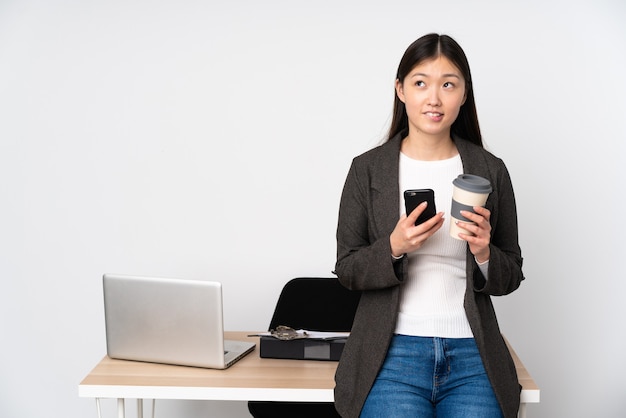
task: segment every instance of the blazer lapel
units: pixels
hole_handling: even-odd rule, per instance
[[[464,173],[478,175],[486,178],[490,178],[487,164],[481,153],[482,149],[466,140],[454,136],[454,141],[462,161],[463,169]]]

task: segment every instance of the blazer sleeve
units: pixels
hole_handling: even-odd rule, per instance
[[[490,247],[490,258],[488,274],[489,279],[485,281],[477,265],[474,271],[474,283],[475,291],[497,296],[509,294],[518,288],[524,278],[522,270],[522,258],[518,240],[518,227],[516,205],[512,184],[509,173],[503,162],[499,160],[500,166],[494,179],[497,192],[496,201],[491,203],[492,207],[492,216],[491,220],[492,232]]]
[[[364,163],[357,158],[353,160],[343,188],[340,204],[337,231],[337,261],[335,267],[335,272],[343,285],[352,290],[370,290],[387,288],[398,285],[402,281],[403,273],[407,263],[406,257],[394,262],[391,256],[391,250],[389,238],[391,231],[380,231],[375,227],[376,221],[372,205],[372,194],[377,192],[371,188],[371,176],[370,171]]]

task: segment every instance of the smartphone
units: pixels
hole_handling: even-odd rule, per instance
[[[434,191],[431,189],[413,189],[404,191],[405,208],[407,216],[420,204],[425,201],[427,202],[427,207],[416,220],[415,225],[418,225],[422,223],[436,215],[436,211],[434,195]]]

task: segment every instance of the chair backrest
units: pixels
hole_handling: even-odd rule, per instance
[[[284,325],[297,329],[302,329],[332,332],[346,332],[351,330],[355,314],[360,298],[360,292],[351,291],[341,285],[337,278],[296,278],[289,281],[283,288],[278,300],[270,325],[270,330],[280,325]]]

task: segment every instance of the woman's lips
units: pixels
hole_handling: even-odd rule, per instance
[[[443,114],[438,112],[425,112],[425,115],[430,119],[434,121],[441,121],[443,117]]]

